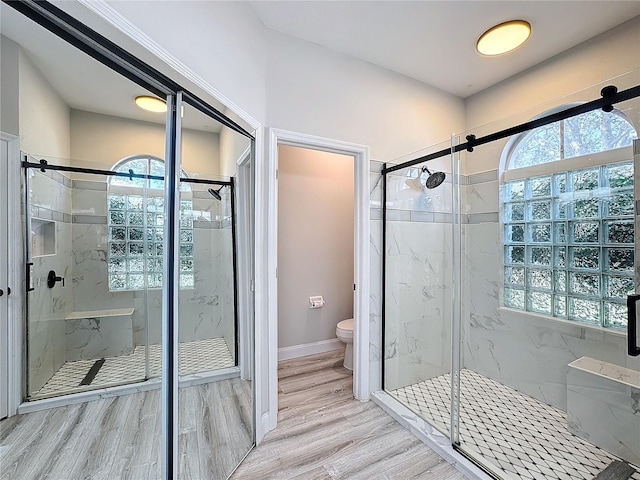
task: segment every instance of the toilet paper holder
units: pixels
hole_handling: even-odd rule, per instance
[[[324,306],[325,302],[322,296],[310,296],[309,299],[309,308],[312,309],[322,308]]]

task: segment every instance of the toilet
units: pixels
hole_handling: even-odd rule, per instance
[[[346,344],[345,355],[343,364],[346,369],[353,370],[353,341],[354,323],[354,319],[352,318],[340,321],[336,326],[336,337]]]

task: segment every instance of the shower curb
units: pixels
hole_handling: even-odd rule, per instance
[[[470,479],[477,480],[493,480],[493,478],[465,457],[453,449],[448,438],[433,427],[387,393],[383,391],[376,391],[371,394],[371,400],[415,436],[442,457],[457,470]]]

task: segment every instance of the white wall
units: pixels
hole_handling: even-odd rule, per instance
[[[71,114],[71,156],[74,161],[96,163],[103,168],[111,168],[115,162],[132,155],[147,154],[165,158],[165,125],[133,120],[72,109]],[[219,175],[219,134],[183,129],[182,156],[182,168],[188,173],[197,173],[213,175]]]
[[[264,29],[247,2],[216,2],[200,0],[185,2],[137,1],[133,2],[109,1],[109,5],[134,24],[180,61],[203,78],[216,89],[248,113],[263,123],[265,115],[265,54],[262,33]]]
[[[18,76],[19,68],[19,46],[11,40],[3,36],[0,36],[0,60],[1,64],[0,69],[0,97],[2,100],[2,107],[0,117],[0,128],[3,132],[18,136],[19,131],[19,110],[18,106],[19,100]]]
[[[437,89],[379,67],[273,31],[267,31],[268,50],[267,99],[267,122],[269,126],[341,140],[368,145],[373,159],[388,161],[449,138],[452,131],[464,131],[464,107],[461,99]]]
[[[278,207],[278,346],[282,348],[321,341],[335,338],[335,329],[338,321],[353,317],[354,240],[354,161],[353,157],[288,146],[279,146]],[[308,296],[323,295],[326,305],[319,309],[309,309]]]
[[[220,174],[227,177],[236,176],[237,163],[241,158],[243,154],[251,144],[251,140],[227,127],[223,126],[220,135]]]
[[[67,105],[25,53],[21,50],[19,66],[19,112],[20,148],[30,154],[49,156],[64,159],[68,159],[70,155],[70,110]]]

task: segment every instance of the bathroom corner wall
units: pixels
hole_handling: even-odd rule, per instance
[[[213,199],[207,191],[193,190],[193,210],[211,214],[211,221],[205,221],[194,217],[194,257],[195,285],[193,289],[181,289],[179,295],[179,341],[183,342],[213,338],[224,338],[233,356],[233,306],[232,257],[228,249],[231,245],[230,209],[225,212],[223,203]],[[158,343],[161,337],[154,335],[152,343]],[[223,200],[229,194],[223,191]]]
[[[8,38],[0,35],[0,98],[2,98],[2,107],[0,110],[0,128],[2,132],[17,136],[19,135],[19,66],[20,46]]]
[[[19,116],[20,146],[21,150],[33,155],[40,155],[68,163],[71,148],[70,115],[70,110],[68,106],[44,76],[32,62],[24,50],[20,50],[19,65]]]

